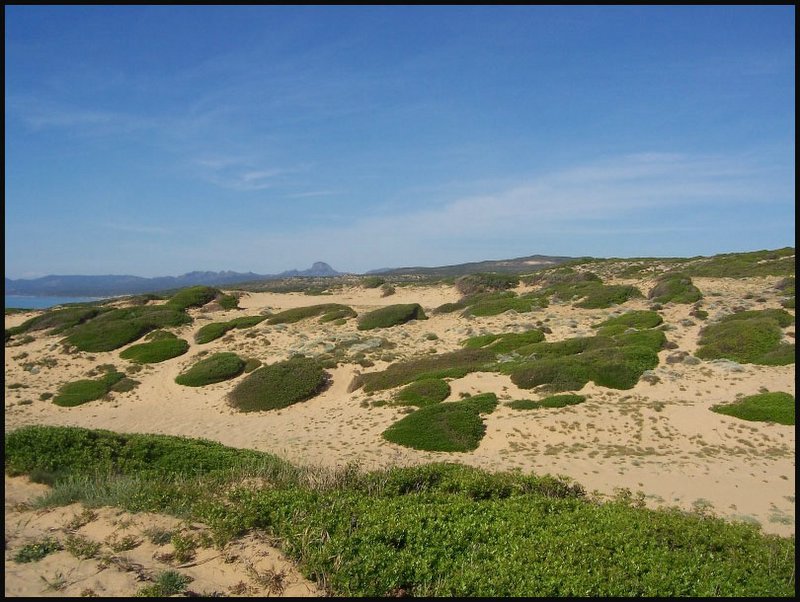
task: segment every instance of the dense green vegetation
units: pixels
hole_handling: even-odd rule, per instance
[[[535,329],[520,333],[489,334],[472,337],[462,342],[463,347],[470,349],[482,348],[490,350],[495,353],[508,353],[530,344],[540,342],[544,340],[544,333],[540,330]]]
[[[376,288],[386,283],[386,279],[382,277],[378,276],[365,276],[361,282],[362,287],[367,289]]]
[[[605,285],[600,280],[588,279],[575,282],[566,282],[550,285],[539,291],[538,295],[547,298],[553,298],[563,301],[575,301],[574,306],[579,308],[588,309],[606,308],[624,303],[631,299],[644,297],[638,288],[628,285]]]
[[[715,323],[707,325],[700,333],[699,346],[695,356],[704,359],[726,358],[739,362],[766,365],[784,365],[794,363],[795,345],[781,342],[782,336],[782,328],[794,323],[794,318],[782,308],[756,311],[744,311],[729,315]]]
[[[130,360],[139,363],[158,363],[181,355],[187,352],[189,348],[189,344],[186,340],[178,338],[174,334],[163,331],[154,331],[160,333],[154,337],[149,342],[133,345],[120,353],[121,358]]]
[[[194,286],[182,289],[177,292],[168,299],[166,305],[180,310],[184,310],[193,307],[200,307],[212,301],[222,294],[220,290],[212,287],[204,286]]]
[[[6,329],[6,338],[30,331],[49,330],[51,334],[57,334],[91,319],[107,310],[94,306],[77,306],[68,308],[48,310],[41,314],[27,320],[18,326]]]
[[[369,330],[377,328],[386,328],[403,324],[412,320],[425,320],[427,317],[422,307],[416,303],[411,304],[398,304],[382,307],[362,315],[358,321],[358,330]]]
[[[561,408],[566,406],[579,404],[584,402],[586,397],[581,395],[563,394],[557,395],[549,396],[537,401],[535,400],[517,400],[513,401],[508,404],[511,408],[520,410],[529,409],[554,408]]]
[[[406,416],[391,426],[383,433],[383,437],[390,442],[420,450],[451,452],[463,452],[476,450],[485,433],[485,426],[480,415],[491,413],[497,405],[497,399],[495,393],[487,393],[456,402],[427,405]]]
[[[729,404],[721,404],[712,406],[711,410],[718,413],[736,417],[745,420],[753,421],[770,422],[786,425],[795,425],[795,398],[791,394],[780,392],[769,392],[748,396]]]
[[[237,296],[233,295],[222,295],[217,298],[218,303],[222,309],[227,310],[237,309],[239,300]]]
[[[519,276],[511,274],[489,273],[476,273],[458,277],[454,283],[455,289],[465,297],[474,295],[478,293],[482,293],[506,290],[518,286],[520,281]]]
[[[64,407],[72,407],[101,398],[110,392],[114,386],[126,378],[124,374],[116,371],[110,371],[98,379],[84,379],[68,383],[62,386],[53,399],[54,404]]]
[[[175,382],[182,385],[197,387],[228,380],[240,375],[244,371],[245,361],[234,353],[228,352],[221,352],[209,356],[199,361],[176,377]]]
[[[636,384],[645,370],[652,369],[658,365],[658,353],[667,341],[664,332],[652,328],[662,322],[660,316],[652,311],[633,311],[607,320],[595,326],[598,330],[598,336],[573,338],[555,342],[542,342],[519,347],[515,352],[528,358],[500,365],[498,370],[511,375],[512,382],[524,389],[545,385],[552,391],[580,390],[588,381],[594,381],[597,385],[618,389],[630,389]]]
[[[592,326],[597,329],[598,335],[607,336],[612,336],[623,334],[629,329],[636,329],[638,330],[655,328],[663,323],[663,318],[656,312],[648,310],[637,310],[626,312],[618,316],[610,318],[600,323]]]
[[[387,389],[406,384],[416,380],[451,377],[458,378],[487,366],[494,360],[495,356],[493,352],[482,349],[465,349],[457,351],[433,355],[390,364],[385,370],[360,375],[351,386],[351,390],[363,386],[365,392]]]
[[[526,313],[546,307],[548,302],[545,296],[531,294],[519,295],[511,291],[475,295],[461,301],[467,305],[461,315],[483,317],[497,315],[510,311],[514,311],[518,313]],[[439,314],[450,308],[445,305],[436,309]]]
[[[214,322],[205,325],[198,330],[195,335],[195,343],[204,344],[219,338],[229,331],[235,328],[240,329],[249,328],[258,324],[267,319],[267,316],[241,316],[226,322]]]
[[[360,597],[410,596],[717,597],[787,597],[795,594],[795,539],[764,535],[756,526],[673,510],[649,510],[623,495],[608,503],[591,502],[580,486],[558,478],[507,472],[492,474],[472,468],[450,464],[432,464],[362,473],[348,468],[331,474],[298,469],[269,454],[229,448],[211,442],[164,436],[120,434],[65,427],[30,426],[7,433],[4,442],[5,467],[8,474],[30,474],[56,485],[49,503],[68,504],[76,500],[92,506],[111,505],[134,511],[164,512],[209,525],[219,543],[257,528],[267,532],[309,577],[326,586],[332,595]],[[248,476],[270,484],[262,489],[239,485]]]
[[[308,399],[320,393],[328,383],[328,375],[315,360],[298,356],[285,361],[258,368],[239,383],[228,396],[229,403],[241,412],[264,411],[283,408]]]
[[[657,282],[648,294],[648,298],[656,303],[669,303],[690,304],[701,300],[703,296],[701,291],[694,285],[691,279],[688,275],[681,273],[667,273],[658,278]]]
[[[398,392],[396,397],[396,401],[402,404],[419,406],[421,407],[438,403],[447,398],[450,394],[451,390],[449,384],[441,378],[431,378],[417,381],[411,383]]]
[[[322,316],[321,321],[325,321],[326,316],[330,314],[335,314],[339,317],[353,317],[358,314],[351,307],[340,304],[330,303],[328,304],[321,304],[304,307],[289,309],[270,316],[267,320],[268,324],[277,324],[292,323],[312,317]]]
[[[682,272],[688,275],[698,277],[726,277],[739,278],[757,276],[786,276],[795,274],[795,247],[786,247],[779,249],[739,253],[721,254],[706,258],[695,258],[683,261],[687,262],[680,268]]]

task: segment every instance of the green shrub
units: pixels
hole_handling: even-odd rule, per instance
[[[267,319],[267,316],[242,316],[226,322],[214,322],[203,326],[195,334],[195,341],[199,344],[204,344],[219,338],[229,331],[235,328],[240,329],[249,328],[258,324]]]
[[[413,304],[399,304],[386,306],[364,314],[359,318],[358,325],[358,330],[368,330],[378,328],[385,328],[403,324],[411,320],[423,320],[428,318],[419,304],[415,303]]]
[[[735,402],[728,404],[719,404],[711,407],[712,411],[750,421],[772,422],[784,425],[795,425],[795,398],[791,394],[780,392],[768,393],[770,392],[745,397]]]
[[[494,273],[477,273],[463,276],[456,279],[455,284],[456,290],[463,296],[469,296],[478,293],[504,290],[518,286],[520,281],[518,276],[514,275]]]
[[[223,336],[226,332],[232,328],[227,322],[213,322],[203,326],[195,333],[194,338],[195,342],[199,344],[204,344],[210,342]]]
[[[121,358],[130,360],[139,363],[158,363],[181,355],[187,352],[189,348],[188,342],[184,339],[172,338],[160,338],[150,342],[134,345],[125,350],[120,353]]]
[[[670,302],[684,304],[690,304],[699,301],[703,296],[701,292],[692,282],[691,278],[685,274],[681,273],[668,273],[659,278],[654,286],[648,294],[648,298],[659,303],[666,303]]]
[[[126,377],[123,373],[112,371],[97,379],[85,379],[71,382],[62,386],[59,391],[53,399],[54,404],[64,407],[73,407],[91,401],[98,399],[109,393],[113,386]]]
[[[310,474],[269,454],[225,447],[214,442],[153,435],[127,435],[65,427],[31,426],[9,431],[3,440],[7,473],[60,473],[55,492],[74,501],[86,500],[102,489],[107,504],[135,511],[166,512],[209,525],[220,543],[256,529],[280,540],[284,552],[339,597],[385,597],[402,594],[419,597],[792,597],[795,593],[795,538],[764,534],[757,526],[669,508],[656,510],[640,507],[627,496],[603,503],[587,499],[582,487],[562,478],[510,472],[493,473],[454,464],[431,464],[363,473],[350,469]],[[266,488],[239,487],[243,477],[256,475],[270,484]]]
[[[200,307],[212,301],[223,293],[215,288],[201,285],[186,288],[181,290],[176,293],[167,301],[167,305],[182,310],[192,307]]]
[[[235,354],[230,352],[219,352],[199,361],[176,377],[175,382],[182,385],[197,387],[228,380],[240,375],[244,370],[245,362]]]
[[[251,373],[235,387],[228,397],[229,403],[241,412],[261,411],[284,408],[298,402],[307,400],[321,392],[328,383],[328,375],[316,361],[302,357],[295,357],[288,360],[259,368]]]
[[[7,335],[15,336],[22,333],[29,331],[49,330],[51,334],[57,334],[87,321],[108,310],[93,306],[82,307],[82,305],[70,308],[49,310],[40,315],[34,317],[27,320],[17,327],[13,327],[6,330]]]
[[[346,316],[351,317],[357,315],[353,309],[346,305],[330,303],[290,309],[278,313],[273,315],[268,318],[268,324],[273,324],[292,323],[312,317],[321,316],[324,318],[326,314],[336,313],[339,318]]]
[[[192,580],[189,576],[184,575],[174,570],[161,571],[156,577],[154,583],[143,587],[136,592],[136,597],[157,597],[164,598],[174,596],[185,591],[187,586]]]
[[[386,283],[385,278],[378,276],[366,276],[362,281],[362,287],[367,289],[376,288]]]
[[[584,402],[586,397],[582,395],[561,394],[563,395],[557,395],[549,396],[537,401],[531,400],[515,400],[508,404],[511,408],[520,410],[527,409],[556,408],[561,408],[566,406],[579,404]]]
[[[437,404],[424,407],[408,415],[384,431],[383,436],[388,441],[411,448],[429,451],[464,452],[476,450],[485,433],[485,426],[480,415],[487,402],[491,405],[490,395],[493,399],[496,406],[496,395],[489,393],[463,401]]]
[[[469,316],[484,317],[498,315],[510,310],[520,313],[526,313],[546,307],[548,303],[545,297],[534,296],[528,295],[518,296],[512,291],[492,295],[478,296],[469,300],[468,304],[462,315]]]
[[[225,310],[230,310],[237,309],[239,301],[238,297],[234,295],[229,295],[225,294],[227,295],[222,295],[217,298],[217,301],[221,308]]]
[[[757,276],[788,276],[795,273],[795,247],[786,247],[780,249],[728,254],[721,254],[708,258],[701,258],[687,262],[680,270],[685,274],[697,277],[726,277],[739,278]]]
[[[408,405],[425,406],[441,402],[449,396],[451,390],[449,384],[442,379],[425,379],[413,382],[402,389],[397,395],[396,400],[401,403]]]
[[[51,536],[47,536],[34,541],[23,546],[13,555],[13,560],[18,563],[26,563],[39,561],[48,555],[63,549],[63,547],[58,540]]]
[[[488,349],[495,353],[508,353],[530,344],[534,343],[538,343],[544,340],[544,333],[540,330],[535,329],[520,333],[510,333],[485,335],[469,338],[461,344],[466,348],[483,348]]]
[[[324,314],[320,317],[319,321],[320,323],[333,322],[356,316],[356,312],[348,307],[339,310],[335,310]]]
[[[642,329],[647,329],[656,327],[663,323],[663,319],[659,314],[654,311],[638,310],[640,311],[629,311],[619,316],[610,318],[592,327],[598,330],[598,335],[611,336],[623,333],[629,328]]]
[[[89,352],[110,351],[135,341],[154,329],[181,325],[191,323],[191,318],[181,309],[165,305],[160,306],[139,306],[109,310],[86,322],[68,329],[66,341],[81,350]]]
[[[553,297],[565,301],[579,300],[574,306],[589,309],[607,308],[613,305],[622,304],[633,298],[643,297],[640,290],[635,287],[627,285],[605,285],[598,279],[585,276],[578,278],[567,278],[543,288],[536,295],[543,298]]]
[[[495,359],[495,354],[489,350],[479,349],[466,349],[458,351],[426,356],[419,358],[391,364],[384,371],[367,373],[360,376],[356,385],[363,385],[365,392],[387,389],[406,384],[416,380],[429,378],[462,377],[468,373],[476,371],[486,366]]]
[[[701,332],[696,356],[703,359],[725,358],[739,362],[766,365],[784,365],[794,363],[794,344],[781,343],[783,325],[787,325],[793,322],[792,316],[783,310],[763,310],[743,312],[730,315],[715,323],[707,325]]]

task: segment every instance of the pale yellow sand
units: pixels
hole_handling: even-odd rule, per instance
[[[431,309],[460,297],[452,286],[428,287],[397,287],[397,294],[383,298],[379,289],[352,288],[334,295],[251,293],[240,299],[241,310],[213,312],[191,310],[196,322],[177,331],[193,345],[186,355],[147,367],[132,377],[142,382],[135,390],[73,408],[62,408],[38,398],[44,392],[56,393],[62,384],[83,377],[95,366],[109,363],[126,370],[130,365],[115,352],[64,354],[58,337],[37,335],[34,342],[6,349],[5,431],[27,424],[70,425],[126,432],[162,433],[212,439],[231,446],[272,452],[299,464],[341,466],[354,461],[364,469],[436,461],[452,461],[490,469],[567,475],[600,495],[612,495],[620,487],[643,492],[650,506],[707,507],[724,518],[759,522],[765,532],[787,535],[795,533],[795,427],[744,421],[710,412],[711,406],[765,390],[794,393],[795,368],[743,365],[738,373],[722,363],[704,361],[694,365],[665,362],[675,351],[695,352],[702,321],[690,318],[691,305],[668,305],[662,313],[675,328],[665,334],[679,349],[661,351],[656,384],[641,380],[631,391],[608,390],[590,383],[580,392],[589,398],[585,404],[561,409],[518,411],[504,405],[507,400],[542,397],[535,392],[520,390],[506,376],[479,372],[451,382],[453,401],[463,393],[496,392],[502,403],[486,420],[486,437],[472,454],[419,452],[386,442],[380,434],[404,414],[404,408],[372,405],[369,401],[390,399],[393,392],[346,392],[355,373],[384,369],[379,351],[371,368],[348,363],[330,371],[333,382],[327,391],[308,401],[277,411],[241,414],[231,410],[224,398],[238,380],[195,389],[175,384],[174,377],[197,359],[199,351],[231,351],[270,363],[285,359],[297,351],[321,351],[343,338],[373,339],[383,337],[397,345],[388,351],[400,359],[433,350],[454,351],[466,337],[491,332],[523,331],[541,321],[552,329],[547,341],[592,334],[592,325],[622,311],[648,308],[648,301],[638,300],[613,309],[581,310],[562,303],[531,313],[467,319],[457,313],[432,316]],[[420,302],[430,319],[387,329],[359,332],[353,319],[341,326],[320,323],[315,318],[283,326],[261,325],[236,331],[206,345],[193,344],[193,333],[206,323],[319,303],[346,303],[361,313],[385,304]],[[779,307],[780,299],[773,287],[780,278],[720,279],[695,278],[711,322],[736,307],[751,309]],[[46,358],[55,359],[56,365],[38,364],[36,375],[23,368]],[[6,327],[22,322],[26,316],[6,316]],[[626,280],[647,292],[653,282]],[[221,588],[231,586],[221,575],[215,582]],[[786,330],[787,340],[793,341],[794,326]],[[9,388],[17,382],[26,388]]]

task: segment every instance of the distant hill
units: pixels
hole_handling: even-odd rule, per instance
[[[204,271],[194,271],[175,277],[170,276],[149,278],[125,275],[107,275],[95,276],[73,275],[52,275],[34,279],[5,279],[5,295],[55,296],[110,296],[147,293],[198,285],[219,286],[291,277],[322,277],[342,275],[325,262],[316,262],[307,270],[292,270],[273,275],[262,275],[251,272],[243,273],[231,271],[214,272]]]
[[[500,260],[492,260],[434,267],[414,267],[388,268],[369,271],[367,274],[384,275],[418,275],[442,277],[457,276],[479,272],[526,273],[553,266],[557,264],[579,259],[574,257],[533,255],[519,258]]]

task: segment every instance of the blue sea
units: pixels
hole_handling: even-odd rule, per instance
[[[74,297],[52,296],[34,296],[12,295],[5,295],[5,309],[12,308],[39,309],[46,309],[58,305],[69,303],[76,303],[99,300],[104,298],[98,297]]]

